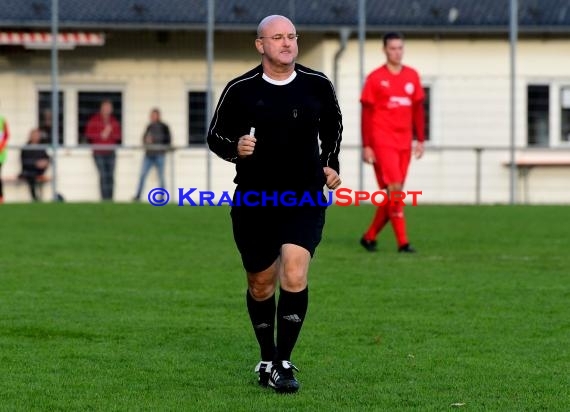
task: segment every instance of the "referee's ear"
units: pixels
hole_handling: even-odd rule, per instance
[[[255,41],[255,46],[258,52],[262,55],[264,54],[264,51],[262,39],[257,38]]]

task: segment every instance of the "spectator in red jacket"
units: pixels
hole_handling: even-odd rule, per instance
[[[114,175],[116,159],[115,146],[121,142],[121,127],[116,117],[112,115],[113,109],[113,103],[109,100],[104,100],[101,104],[99,112],[91,116],[87,123],[85,130],[85,135],[89,143],[96,146],[93,151],[93,157],[99,173],[100,181],[100,192],[103,200],[112,200],[114,187]],[[105,145],[109,145],[109,148],[100,147]]]

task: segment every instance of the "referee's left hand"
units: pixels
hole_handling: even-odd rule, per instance
[[[335,170],[329,167],[324,167],[323,169],[326,177],[326,184],[329,189],[334,190],[338,188],[341,184],[341,180],[339,176]]]

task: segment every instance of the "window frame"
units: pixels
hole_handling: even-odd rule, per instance
[[[424,82],[422,86],[425,96],[424,104],[425,118],[425,143],[433,144],[433,108],[433,104],[434,86],[433,82]],[[427,93],[425,92],[427,88]]]
[[[207,145],[208,122],[207,116],[208,112],[207,108],[208,102],[207,91],[202,89],[196,88],[191,88],[187,90],[186,96],[186,100],[187,104],[186,107],[187,131],[187,137],[186,144],[191,147],[203,147]],[[197,136],[197,134],[193,134],[192,131],[193,126],[201,122],[192,122],[191,98],[191,94],[201,94],[203,98],[203,110],[202,125],[198,127],[203,128],[203,138],[200,140],[193,140],[193,136]]]
[[[558,105],[558,122],[557,132],[559,133],[558,137],[558,141],[561,146],[570,146],[570,81],[566,82],[561,82],[558,88],[558,94],[559,98]],[[564,139],[563,126],[563,112],[566,110],[568,113],[567,136],[568,136],[567,140]],[[565,92],[568,94],[565,99],[564,93]],[[566,105],[568,107],[563,107]]]
[[[552,85],[548,82],[530,81],[526,83],[525,92],[525,119],[526,134],[525,139],[526,147],[533,148],[547,148],[553,146],[552,119],[553,114],[551,108],[551,102],[553,94],[552,91]],[[536,88],[540,87],[544,88],[548,91],[547,104],[547,115],[546,119],[547,133],[547,137],[546,144],[530,143],[531,129],[529,104],[530,106],[529,94],[531,86]]]
[[[36,90],[36,100],[35,127],[41,128],[43,123],[42,114],[44,109],[49,109],[53,111],[51,104],[52,91],[50,86],[39,86]],[[66,111],[67,107],[66,100],[67,90],[60,88],[58,91],[59,96],[58,100],[59,106],[59,133],[58,146],[64,146],[67,140],[66,132],[68,129],[66,126]],[[41,94],[45,94],[49,95],[49,105],[44,108],[40,107]],[[45,144],[52,144],[50,137],[50,141]]]

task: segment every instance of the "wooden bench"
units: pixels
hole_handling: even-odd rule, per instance
[[[43,186],[51,181],[51,177],[45,175],[41,175],[36,178],[37,188],[38,189],[37,194],[40,199],[43,198]],[[3,184],[10,185],[16,185],[27,184],[27,180],[18,176],[8,176],[6,177],[2,177]]]
[[[570,167],[570,157],[539,155],[520,155],[515,159],[514,164],[517,169],[519,178],[522,178],[523,186],[523,194],[525,204],[528,200],[528,177],[532,168],[543,167]],[[502,163],[504,166],[511,167],[513,162],[509,160]]]

